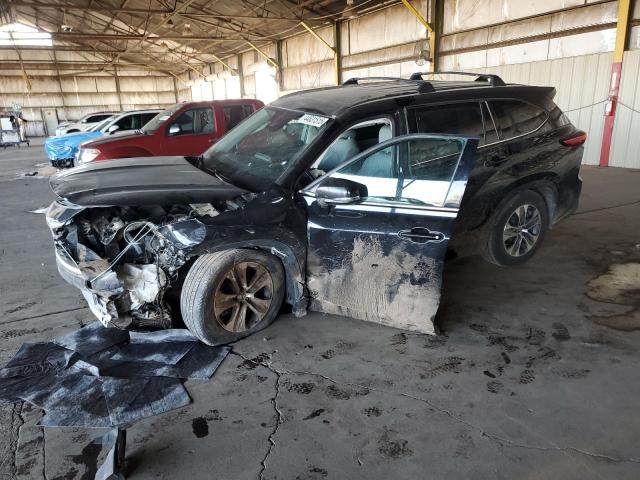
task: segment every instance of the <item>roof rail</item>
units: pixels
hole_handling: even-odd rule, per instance
[[[506,86],[506,83],[498,75],[492,74],[481,74],[472,72],[452,71],[439,71],[437,72],[419,72],[413,73],[410,77],[411,80],[421,80],[423,75],[447,74],[472,76],[476,77],[474,81],[479,81],[488,82],[492,86]]]
[[[366,81],[370,80],[379,81],[388,81],[408,83],[416,84],[418,88],[417,89],[419,93],[428,93],[436,91],[431,84],[421,78],[415,78],[408,79],[396,77],[352,77],[342,83],[342,85],[356,85],[360,83],[360,81]]]

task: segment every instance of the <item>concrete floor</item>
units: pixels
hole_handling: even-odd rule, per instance
[[[128,467],[130,478],[309,479],[392,479],[640,479],[640,414],[640,332],[616,330],[595,324],[594,317],[627,312],[634,307],[594,301],[585,296],[587,282],[607,271],[610,264],[640,261],[640,171],[583,168],[584,187],[580,211],[553,230],[539,253],[527,266],[502,270],[474,257],[452,261],[446,267],[444,297],[438,320],[443,335],[435,337],[413,334],[345,318],[312,314],[299,319],[284,315],[267,331],[239,342],[212,380],[186,382],[194,403],[186,408],[141,422],[129,430]],[[42,216],[28,212],[52,201],[46,178],[17,176],[45,159],[40,146],[0,152],[1,215],[0,242],[0,363],[4,364],[23,342],[45,340],[93,320],[78,291],[66,285],[56,274],[50,238]],[[27,405],[0,406],[0,478],[93,478],[101,452],[88,441],[100,432],[75,429],[43,429],[34,426],[41,413]],[[270,364],[270,369],[245,360],[256,358]]]

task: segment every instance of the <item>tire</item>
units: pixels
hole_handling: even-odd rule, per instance
[[[195,261],[186,275],[180,298],[180,307],[184,323],[191,333],[208,345],[221,345],[241,339],[265,328],[273,322],[278,314],[284,298],[285,288],[284,270],[280,260],[259,250],[243,249],[234,249],[201,256]],[[244,308],[244,321],[240,319]],[[243,289],[243,284],[249,288]],[[260,289],[252,292],[259,286]]]
[[[537,193],[531,190],[521,190],[500,205],[490,221],[483,256],[489,262],[501,266],[514,266],[523,264],[529,260],[539,248],[542,243],[549,225],[548,209],[545,200]],[[539,217],[539,222],[534,220]],[[523,221],[519,220],[524,217]]]

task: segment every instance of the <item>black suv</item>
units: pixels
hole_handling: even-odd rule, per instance
[[[286,95],[245,120],[200,157],[154,157],[95,162],[59,174],[50,181],[59,199],[51,205],[46,218],[54,236],[57,263],[62,276],[81,290],[95,314],[106,325],[168,327],[181,316],[187,327],[207,344],[233,341],[269,325],[286,299],[297,315],[309,308],[431,334],[439,300],[443,260],[449,246],[463,253],[480,252],[490,261],[502,265],[522,264],[538,249],[547,229],[576,209],[581,186],[579,172],[585,134],[573,127],[552,100],[554,88],[504,84],[498,76],[482,75],[468,82],[430,81],[417,74],[408,79],[351,79],[341,86]]]

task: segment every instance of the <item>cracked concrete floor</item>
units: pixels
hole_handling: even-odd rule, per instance
[[[431,338],[345,318],[310,314],[300,320],[284,314],[266,331],[237,343],[211,382],[189,381],[186,385],[195,402],[189,407],[141,422],[129,430],[128,469],[130,478],[313,479],[329,478],[538,479],[640,479],[640,418],[636,412],[640,401],[640,331],[618,331],[594,323],[592,317],[623,314],[635,307],[595,301],[585,295],[587,281],[606,272],[610,264],[640,261],[640,171],[583,168],[585,184],[580,211],[551,232],[539,254],[524,268],[500,269],[475,258],[459,259],[446,265],[444,300],[437,320],[443,335]],[[55,269],[48,232],[42,216],[26,212],[45,205],[52,199],[44,178],[16,176],[44,159],[40,146],[29,149],[0,151],[1,218],[0,241],[0,361],[4,364],[24,341],[45,340],[92,320],[78,292],[62,282]],[[0,478],[92,478],[103,453],[88,441],[101,432],[76,429],[42,429],[35,426],[41,413],[28,405],[0,406]]]

